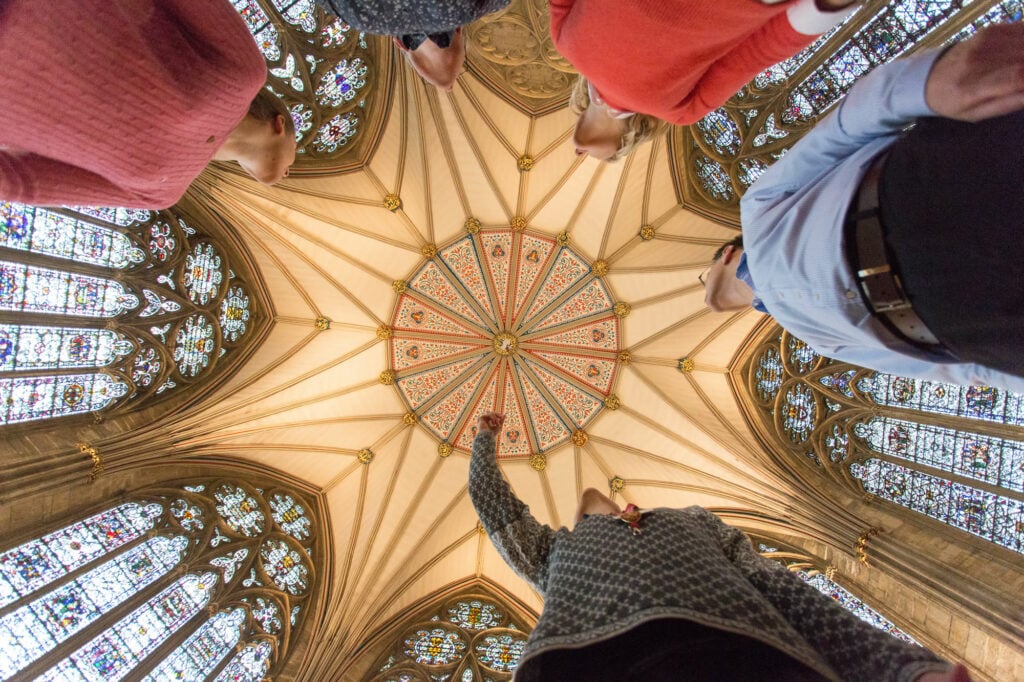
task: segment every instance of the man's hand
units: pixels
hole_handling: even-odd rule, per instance
[[[957,664],[952,670],[943,673],[933,672],[923,674],[917,677],[915,682],[971,682],[971,679],[965,667],[961,664]]]
[[[501,413],[491,412],[487,412],[480,417],[477,424],[477,429],[478,433],[485,432],[497,433],[501,428],[505,419],[505,415]]]
[[[927,104],[941,117],[973,122],[1014,112],[1024,107],[1024,24],[1014,23],[994,25],[981,30],[974,37],[953,46],[936,61],[926,83],[925,96]]]

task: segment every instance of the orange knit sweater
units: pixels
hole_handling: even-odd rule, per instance
[[[798,52],[816,37],[795,32],[785,14],[791,2],[767,5],[755,0],[550,0],[551,32],[556,48],[589,80],[609,106],[622,110],[646,113],[675,124],[690,125],[725,102],[760,71]]]
[[[0,3],[0,94],[4,100],[0,140],[0,199],[43,205],[76,204],[160,208],[176,203],[244,115],[266,77],[266,65],[241,17],[227,0],[6,0]]]

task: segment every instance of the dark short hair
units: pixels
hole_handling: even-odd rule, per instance
[[[289,109],[282,99],[266,88],[262,88],[252,101],[249,108],[248,115],[260,121],[271,121],[278,115],[283,116],[286,130],[291,135],[295,135],[295,126]]]
[[[732,246],[738,249],[742,249],[743,245],[742,234],[741,234],[722,244],[715,252],[711,262],[717,262],[723,255],[724,251],[727,247]]]

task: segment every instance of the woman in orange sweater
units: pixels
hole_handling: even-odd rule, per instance
[[[582,76],[569,104],[580,116],[574,136],[577,153],[586,153],[605,161],[623,157],[631,148],[663,127],[659,120],[678,125],[692,124],[719,106],[762,70],[797,53],[851,12],[855,0],[793,0],[788,2],[745,0],[550,0],[551,32],[555,47],[578,69]]]

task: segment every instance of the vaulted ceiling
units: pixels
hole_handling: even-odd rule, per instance
[[[320,631],[329,634],[332,647],[314,647],[305,669],[339,672],[364,640],[426,595],[465,578],[487,577],[539,612],[540,599],[508,569],[479,529],[467,492],[469,431],[478,413],[493,404],[512,415],[499,445],[505,474],[539,519],[554,526],[570,524],[580,490],[621,479],[620,499],[647,506],[692,505],[773,514],[795,503],[786,483],[755,466],[762,452],[744,423],[728,372],[738,352],[763,317],[758,313],[716,314],[706,310],[698,278],[717,245],[736,232],[682,208],[674,189],[667,138],[658,139],[615,166],[576,156],[570,139],[575,117],[560,105],[538,115],[471,67],[450,95],[426,86],[400,63],[380,140],[365,166],[344,174],[291,179],[267,189],[223,168],[200,185],[202,202],[229,217],[250,252],[272,298],[273,328],[251,360],[225,385],[174,426],[179,448],[196,456],[241,458],[272,467],[319,490],[330,520],[329,598]]]

